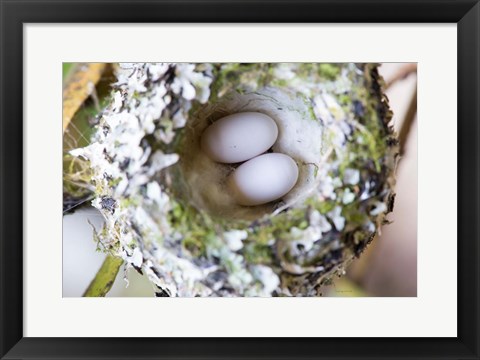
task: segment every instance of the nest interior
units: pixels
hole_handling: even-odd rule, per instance
[[[205,104],[193,111],[176,150],[180,155],[180,162],[171,169],[177,172],[176,195],[184,201],[191,204],[200,211],[205,211],[214,217],[231,220],[254,220],[266,215],[281,211],[306,197],[314,190],[316,182],[314,174],[322,164],[322,124],[312,114],[308,105],[301,98],[297,98],[293,92],[272,88],[265,88],[249,93],[230,92],[214,102]],[[281,199],[264,205],[249,207],[237,205],[226,185],[226,180],[236,166],[214,162],[200,150],[200,136],[210,124],[223,117],[231,114],[250,111],[264,113],[275,121],[279,130],[279,137],[271,149],[275,152],[286,154],[295,160],[299,168],[299,178],[293,189]]]

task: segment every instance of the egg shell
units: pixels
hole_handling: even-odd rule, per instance
[[[271,147],[275,142],[278,136],[278,128],[274,120],[268,116],[264,114],[256,112],[244,112],[229,115],[218,120],[208,127],[202,135],[201,142],[201,147],[203,151],[208,157],[217,162],[224,163],[236,163],[245,161],[263,153]]]
[[[298,167],[294,160],[290,157],[286,155],[278,153],[269,153],[254,158],[240,165],[230,176],[227,182],[229,188],[238,205],[253,206],[263,204],[279,199],[285,195],[293,188],[297,181],[299,172]]]

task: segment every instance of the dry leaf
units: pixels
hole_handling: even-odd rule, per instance
[[[102,74],[106,67],[106,63],[83,63],[77,65],[75,69],[69,77],[63,91],[63,131],[65,131],[73,117],[83,103],[91,94],[94,89],[95,85],[100,79]]]

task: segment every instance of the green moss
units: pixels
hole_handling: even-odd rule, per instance
[[[197,257],[203,256],[205,253],[205,243],[203,238],[203,234],[198,235],[196,235],[192,233],[183,238],[182,243],[183,248],[187,250],[192,256]]]
[[[123,208],[135,207],[140,205],[140,201],[138,199],[131,197],[127,197],[129,198],[122,198],[120,201],[120,206]]]
[[[310,102],[308,108],[308,112],[310,119],[317,121],[318,121],[318,120],[315,114],[313,107]]]
[[[265,244],[252,242],[245,245],[243,250],[243,254],[247,262],[253,264],[262,264],[266,265],[271,264],[274,258],[274,255],[271,247]]]
[[[347,94],[340,94],[337,99],[339,103],[346,112],[349,113],[352,109],[352,101],[351,97],[349,93],[345,93]]]
[[[301,78],[306,78],[311,79],[312,75],[317,74],[318,74],[317,69],[317,64],[311,63],[302,63],[298,65],[297,74],[297,76]]]
[[[319,76],[320,76],[331,81],[333,81],[337,79],[340,74],[341,70],[341,65],[337,64],[325,63],[321,63],[318,67],[318,72]]]
[[[354,129],[355,133],[353,140],[347,143],[348,153],[355,154],[359,159],[358,163],[347,157],[340,166],[340,173],[342,174],[346,167],[350,167],[355,163],[361,168],[368,161],[373,160],[375,167],[375,171],[380,172],[383,158],[387,152],[387,144],[385,140],[387,129],[384,123],[384,119],[380,118],[379,113],[379,101],[377,95],[371,90],[372,84],[372,79],[370,75],[363,77],[356,77],[351,80],[357,83],[352,88],[348,94],[342,94],[338,96],[338,100],[344,111],[352,117],[359,125]],[[364,70],[367,75],[372,70],[370,66],[365,66]],[[358,142],[359,137],[363,138],[363,142]]]
[[[231,91],[235,91],[241,93],[248,91],[255,91],[256,89],[270,85],[274,79],[273,72],[273,65],[269,63],[229,63],[225,64],[214,64],[214,68],[213,71],[215,79],[211,87],[211,93],[210,102],[216,100]]]
[[[308,221],[306,220],[301,221],[298,225],[298,228],[302,230],[306,229],[309,225]]]
[[[207,248],[217,248],[221,245],[221,241],[218,237],[215,231],[215,227],[212,225],[208,215],[200,213],[195,209],[192,206],[186,205],[179,201],[171,200],[171,205],[172,207],[168,214],[168,220],[171,226],[177,230],[182,236],[182,245],[184,249],[188,250],[193,257],[199,257],[207,255]]]
[[[283,79],[275,79],[272,81],[272,85],[278,87],[287,87],[289,83],[288,82],[287,80]]]
[[[266,245],[270,243],[270,242],[273,238],[270,227],[262,226],[255,226],[249,235],[249,240],[253,240],[257,243],[259,244]]]
[[[276,216],[271,219],[272,223],[272,232],[278,236],[280,234],[288,233],[292,227],[299,227],[302,222],[306,220],[307,216],[305,208],[292,208],[285,212],[280,214]]]
[[[121,181],[121,180],[122,179],[119,178],[115,179],[109,180],[109,182],[108,182],[110,187],[112,187],[112,188],[117,186]]]
[[[323,201],[321,202],[317,200],[318,201],[310,202],[310,203],[314,209],[316,209],[320,214],[325,215],[334,209],[336,205],[335,201],[329,200],[331,201]]]
[[[355,201],[347,205],[344,205],[342,210],[342,214],[345,218],[347,222],[347,224],[349,224],[356,227],[356,225],[361,225],[365,223],[368,219],[368,215],[367,214],[359,205],[357,201]]]

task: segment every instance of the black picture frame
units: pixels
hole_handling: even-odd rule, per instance
[[[283,359],[312,358],[341,359],[360,358],[479,359],[480,278],[479,273],[479,167],[480,35],[480,5],[478,0],[303,0],[293,1],[271,0],[249,1],[227,0],[142,0],[106,1],[79,0],[69,1],[47,0],[0,0],[1,27],[0,102],[0,267],[0,358],[5,359],[69,358],[84,359],[166,358],[179,359],[236,358]],[[425,23],[457,23],[458,31],[458,336],[454,338],[206,338],[28,338],[23,336],[23,155],[23,23],[95,23],[99,22],[111,23],[170,22],[223,22],[330,23],[334,22]],[[446,283],[444,291],[452,291]]]

